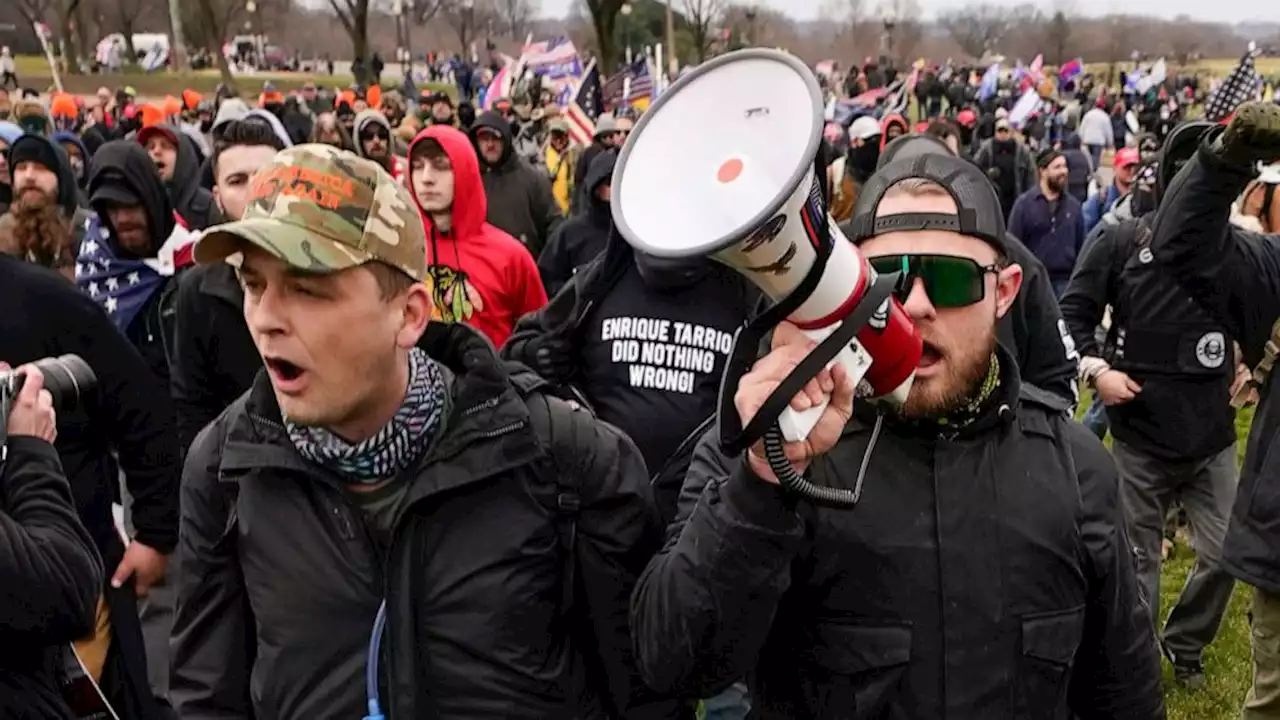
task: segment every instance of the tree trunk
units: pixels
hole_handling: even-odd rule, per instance
[[[132,19],[122,19],[121,24],[121,30],[125,43],[125,47],[126,57],[122,67],[133,67],[137,65],[138,60],[132,37],[133,33],[133,23]]]
[[[222,84],[226,86],[232,97],[238,96],[239,92],[233,75],[221,46],[225,32],[225,27],[220,27],[211,0],[199,0],[199,7],[201,22],[205,29],[206,49],[215,56]]]
[[[73,21],[74,13],[79,4],[79,0],[72,0],[72,3],[59,2],[56,9],[59,25],[59,30],[63,43],[65,72],[70,75],[80,75],[80,64],[81,54],[76,32]]]
[[[368,32],[369,4],[368,0],[358,0],[352,8],[352,15],[351,36],[353,52],[353,60],[360,59],[360,75],[355,78],[357,83],[364,86],[372,77],[368,54]]]
[[[617,64],[617,50],[614,39],[614,34],[617,14],[616,10],[610,7],[602,7],[598,14],[593,13],[592,20],[595,31],[599,54],[598,66],[605,69],[615,68]],[[664,52],[671,52],[671,49],[664,49]]]

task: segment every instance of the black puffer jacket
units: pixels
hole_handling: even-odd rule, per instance
[[[560,400],[525,397],[541,382],[525,368],[509,377],[486,340],[466,325],[431,324],[420,346],[453,373],[453,414],[412,478],[395,523],[394,540],[384,556],[377,548],[339,478],[301,459],[285,432],[266,375],[197,438],[188,456],[183,486],[178,598],[174,621],[171,696],[183,720],[250,716],[283,720],[360,717],[367,714],[364,677],[370,634],[380,602],[386,599],[388,622],[382,645],[382,706],[389,718],[549,718],[650,717],[673,704],[653,703],[635,675],[627,615],[630,590],[657,540],[640,452],[621,434]],[[572,531],[566,526],[574,497],[578,506]],[[256,661],[247,658],[246,637],[256,644]],[[566,545],[572,545],[572,566],[566,565]],[[557,513],[556,497],[568,498]],[[576,589],[567,608],[567,588]],[[577,582],[566,582],[569,566]]]
[[[883,432],[865,417],[854,418],[833,450],[814,461],[807,474],[817,484],[850,489],[872,443],[861,500],[855,508],[827,508],[791,498],[752,474],[744,457],[725,457],[712,431],[695,452],[671,541],[647,569],[634,597],[632,625],[643,675],[653,688],[700,695],[751,673],[754,718],[950,718],[954,720],[1038,720],[1073,717],[1119,720],[1164,719],[1159,663],[1149,613],[1139,598],[1120,502],[1116,468],[1100,443],[1065,413],[1065,402],[1030,386],[1019,387],[1015,365],[1002,353],[1002,380],[994,406],[974,423],[948,436],[886,423]]]

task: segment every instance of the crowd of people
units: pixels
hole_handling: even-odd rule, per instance
[[[713,426],[718,408],[747,424],[812,346],[793,324],[780,323],[727,406],[719,396],[737,332],[769,307],[748,277],[705,258],[672,260],[637,251],[618,234],[610,200],[616,161],[638,118],[626,107],[597,117],[592,145],[577,147],[557,106],[502,98],[484,112],[447,94],[361,88],[280,93],[268,83],[256,100],[186,91],[157,104],[105,87],[93,98],[0,96],[0,360],[15,368],[49,355],[80,354],[99,378],[94,396],[53,416],[34,371],[11,420],[0,507],[0,575],[12,581],[0,615],[0,715],[68,718],[67,666],[80,666],[120,718],[585,718],[795,718],[1164,718],[1161,655],[1187,689],[1204,686],[1203,651],[1215,638],[1237,579],[1254,587],[1254,676],[1244,718],[1280,718],[1280,541],[1271,449],[1279,410],[1266,381],[1280,344],[1280,263],[1272,246],[1280,154],[1280,105],[1248,102],[1225,124],[1161,112],[1178,81],[1146,98],[1081,81],[1029,117],[1013,117],[1011,91],[980,99],[972,72],[956,91],[932,68],[917,104],[917,122],[875,109],[828,125],[819,160],[821,194],[843,234],[880,273],[902,272],[893,296],[923,337],[923,354],[906,404],[887,413],[859,400],[843,369],[822,370],[790,404],[797,410],[831,399],[807,441],[786,446],[795,469],[823,485],[860,488],[853,510],[807,502],[785,490],[758,447],[730,454]],[[1177,509],[1183,511],[1197,563],[1167,618],[1159,618],[1159,576]],[[1235,467],[1235,411],[1259,403],[1243,474]],[[1072,419],[1082,384],[1093,391],[1084,424]],[[883,82],[874,66],[856,77]]]

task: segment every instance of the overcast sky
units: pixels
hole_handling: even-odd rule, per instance
[[[1280,21],[1280,3],[1264,0],[1169,0],[1071,0],[1060,5],[1082,10],[1086,13],[1099,15],[1115,12],[1142,14],[1156,14],[1167,17],[1186,14],[1200,19],[1227,22],[1237,22],[1247,20]],[[797,19],[812,20],[817,18],[823,0],[757,0],[760,4],[780,10]],[[574,0],[541,0],[543,15],[551,17],[563,17]],[[928,16],[939,10],[967,5],[966,0],[917,0]],[[994,4],[1011,6],[1019,4],[1018,0],[992,0]],[[670,0],[677,11],[683,4],[682,0]],[[1052,1],[1044,0],[1041,4],[1047,9],[1053,7]],[[865,4],[875,7],[875,0],[867,0]]]

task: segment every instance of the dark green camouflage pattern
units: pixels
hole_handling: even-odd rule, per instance
[[[204,233],[194,249],[198,263],[218,262],[240,251],[245,240],[303,271],[334,272],[376,260],[398,268],[418,280],[426,279],[425,228],[410,192],[376,163],[326,144],[306,144],[283,150],[255,174],[251,182],[250,199],[242,220],[213,226]]]

